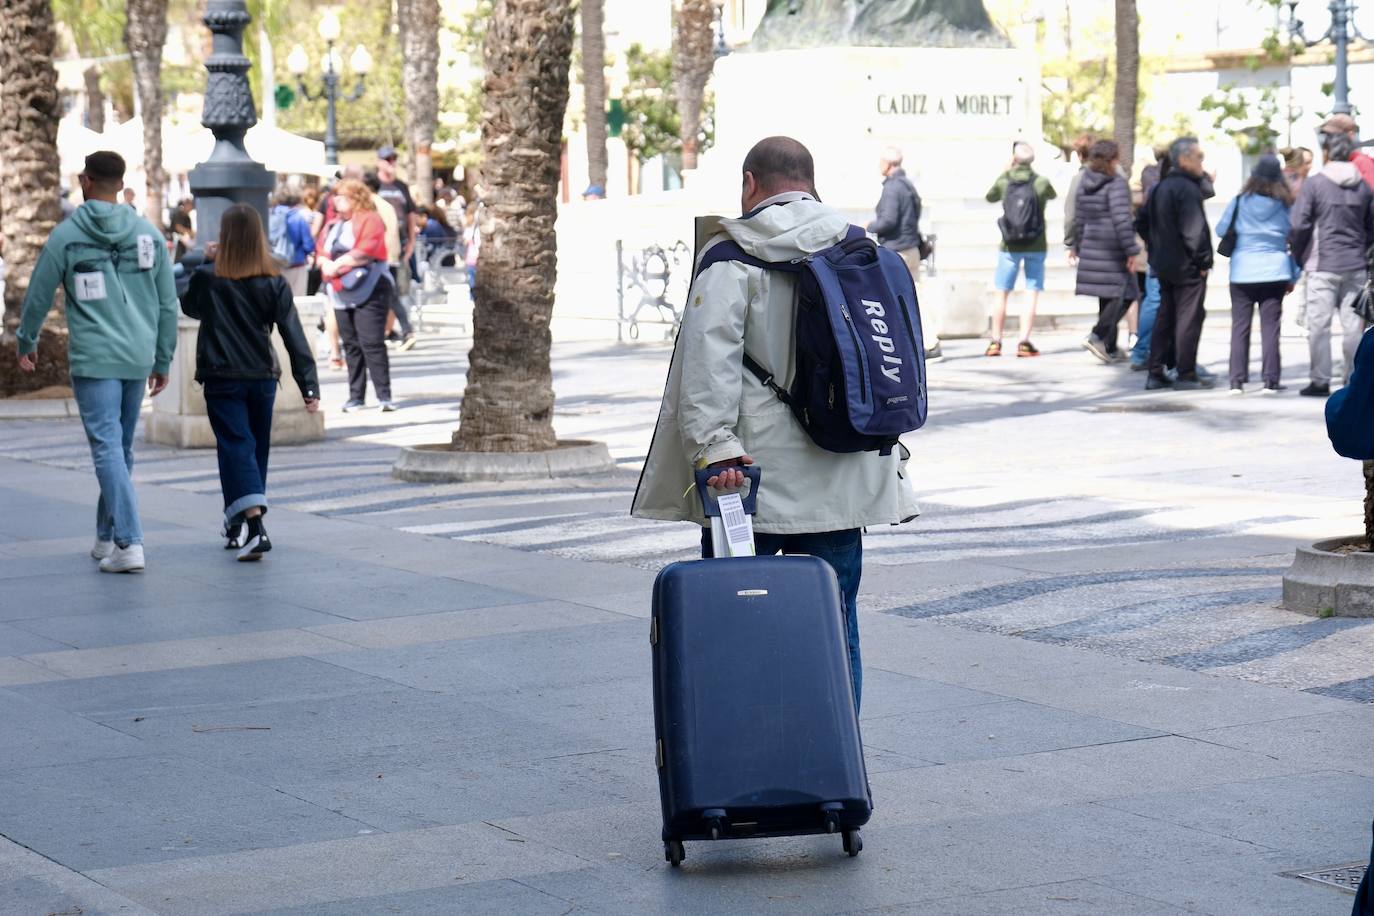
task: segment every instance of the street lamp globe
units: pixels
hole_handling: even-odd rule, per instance
[[[343,63],[341,55],[337,49],[331,47],[321,58],[321,71],[325,76],[336,75],[342,72]]]
[[[294,76],[298,78],[304,75],[309,66],[309,59],[306,51],[302,44],[297,43],[288,56],[286,63],[289,72]]]
[[[353,72],[361,77],[369,74],[373,65],[373,59],[364,45],[359,44],[353,53],[350,58],[350,66]]]
[[[327,43],[331,44],[337,41],[341,34],[341,24],[337,13],[332,9],[327,9],[320,20],[319,31],[320,37]]]

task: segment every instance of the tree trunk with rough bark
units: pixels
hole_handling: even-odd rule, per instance
[[[482,124],[484,207],[480,228],[482,244],[474,297],[474,335],[459,428],[452,437],[455,449],[476,452],[523,452],[549,450],[556,446],[553,421],[554,396],[550,363],[550,329],[556,272],[556,217],[563,121],[569,97],[569,74],[573,36],[573,14],[569,0],[496,0],[489,22],[484,51],[485,78]]]
[[[87,113],[87,127],[97,133],[103,133],[105,126],[104,110],[105,100],[105,95],[101,86],[99,69],[94,66],[87,68],[83,73],[84,88],[86,97]]]
[[[1365,487],[1364,511],[1366,546],[1367,550],[1374,551],[1374,461],[1364,461],[1363,466],[1363,471]]]
[[[398,19],[401,33],[408,155],[411,164],[412,189],[419,202],[429,204],[434,200],[432,146],[437,126],[439,106],[438,81],[440,13],[439,0],[399,0]]]
[[[1121,163],[1128,170],[1133,169],[1136,126],[1139,101],[1139,21],[1136,0],[1115,0],[1116,75],[1113,110],[1114,122],[1114,139],[1120,147]]]
[[[164,108],[164,97],[161,80],[162,55],[168,32],[167,0],[128,0],[126,9],[125,42],[132,58],[136,91],[139,99],[143,122],[144,148],[144,169],[147,183],[145,215],[156,227],[163,227],[166,219],[163,196],[166,179],[162,163],[162,120]]]
[[[712,0],[678,0],[674,7],[673,60],[674,84],[680,119],[680,135],[683,170],[691,170],[697,167],[706,86],[714,67],[714,8]]]
[[[582,76],[586,124],[589,183],[606,189],[608,168],[605,61],[604,0],[581,0],[581,26]]]
[[[49,0],[0,0],[0,208],[6,268],[3,333],[0,337],[0,396],[66,382],[67,370],[66,332],[59,294],[55,318],[43,332],[39,347],[39,372],[32,376],[17,373],[14,356],[14,334],[31,275],[42,247],[60,218],[58,157],[56,139],[61,103],[53,64],[56,36]]]

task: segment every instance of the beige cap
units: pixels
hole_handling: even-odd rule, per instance
[[[1358,132],[1358,126],[1354,118],[1347,114],[1340,113],[1333,115],[1322,124],[1320,129],[1320,133],[1337,134]]]

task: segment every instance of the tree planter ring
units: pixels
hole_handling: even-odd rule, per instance
[[[1289,610],[1313,616],[1374,617],[1374,553],[1362,551],[1343,553],[1337,552],[1340,548],[1365,543],[1364,535],[1323,540],[1297,549],[1294,562],[1283,578],[1283,606]]]
[[[549,479],[603,473],[615,469],[615,464],[605,443],[582,440],[563,440],[555,449],[536,452],[506,453],[468,452],[455,450],[447,443],[402,448],[392,470],[393,476],[404,481],[418,483],[436,483]]]

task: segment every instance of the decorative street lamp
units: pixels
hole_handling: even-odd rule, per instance
[[[303,46],[298,43],[287,58],[288,69],[296,78],[299,95],[308,101],[325,100],[327,105],[326,132],[324,141],[327,165],[338,165],[338,146],[336,106],[340,98],[339,87],[342,59],[335,46],[341,35],[341,24],[336,12],[327,9],[319,24],[319,34],[326,44],[326,51],[321,60],[323,87],[321,91],[311,94],[304,80],[304,75],[309,68],[309,58]],[[365,90],[365,79],[372,67],[373,61],[371,55],[363,45],[358,44],[349,60],[349,66],[357,76],[357,84],[343,100],[352,102],[360,99]]]
[[[1355,0],[1330,0],[1328,7],[1331,17],[1331,26],[1323,35],[1315,40],[1309,40],[1304,31],[1304,23],[1296,18],[1296,10],[1299,0],[1285,0],[1288,10],[1287,30],[1290,37],[1300,41],[1306,48],[1331,41],[1335,48],[1334,114],[1350,114],[1352,110],[1348,96],[1348,47],[1354,40],[1365,44],[1371,42],[1359,30],[1354,21],[1356,6]]]
[[[213,132],[215,145],[208,159],[194,168],[188,177],[198,216],[198,247],[217,240],[221,215],[235,203],[247,203],[257,208],[266,226],[268,193],[275,187],[275,174],[251,158],[244,145],[244,134],[258,121],[247,75],[251,62],[243,55],[242,33],[251,20],[244,0],[208,0],[203,21],[213,34],[212,52],[205,64],[208,74],[201,123]]]

